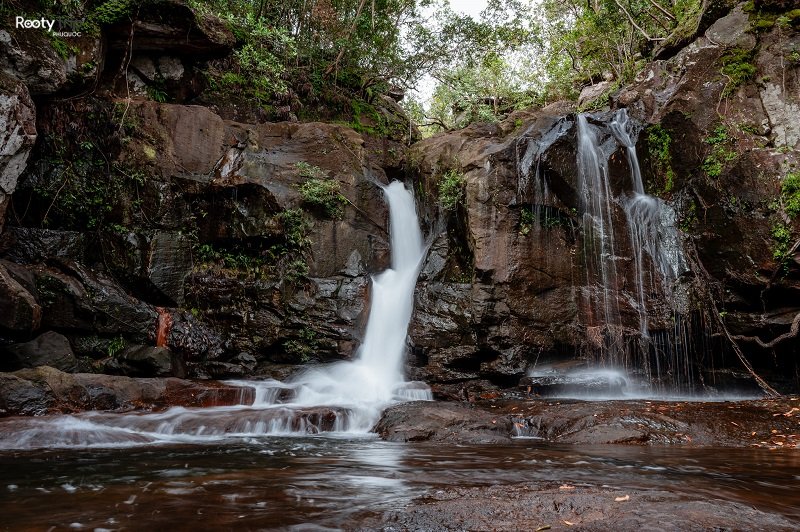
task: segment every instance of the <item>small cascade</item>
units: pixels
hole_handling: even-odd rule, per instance
[[[75,415],[15,420],[15,428],[0,435],[0,449],[51,447],[122,447],[161,443],[207,443],[224,439],[244,439],[269,435],[276,436],[334,433],[365,434],[374,426],[384,408],[393,403],[412,400],[432,400],[430,388],[423,383],[404,381],[403,368],[407,347],[407,332],[413,309],[413,293],[425,250],[412,194],[397,180],[383,188],[389,206],[392,267],[372,279],[371,307],[363,343],[355,360],[337,363],[306,370],[286,382],[267,380],[258,382],[236,381],[231,384],[255,388],[254,403],[234,406],[189,409],[177,406],[160,413],[117,414],[90,412]],[[166,337],[169,321],[159,319],[159,337]]]
[[[670,298],[672,284],[687,268],[676,224],[676,216],[674,210],[661,200],[645,193],[641,171],[635,146],[635,132],[627,114],[627,110],[623,108],[617,111],[609,124],[609,128],[618,141],[626,148],[631,177],[632,194],[624,200],[623,205],[627,219],[636,275],[638,309],[640,318],[640,332],[644,338],[649,338],[646,293],[655,291],[659,285],[665,296]],[[648,270],[644,264],[646,252],[659,276],[658,281],[652,277],[652,269]]]
[[[675,325],[672,330],[659,331],[656,338],[651,338],[650,325],[652,309],[648,309],[648,301],[656,294],[661,294],[666,303],[658,310],[663,314],[673,297],[673,286],[680,275],[687,270],[674,210],[662,200],[645,193],[643,178],[635,146],[639,128],[629,119],[626,109],[619,109],[607,123],[592,123],[585,114],[577,117],[577,182],[584,237],[584,255],[587,273],[586,295],[588,311],[586,322],[589,345],[593,347],[597,363],[603,367],[619,368],[642,374],[648,381],[667,382],[672,391],[687,390],[693,386],[687,328],[681,316],[674,313],[671,318]],[[630,192],[612,193],[609,169],[610,158],[620,145],[625,149],[630,175]],[[639,318],[639,341],[631,343],[629,334],[623,334],[624,326],[619,307],[623,304],[636,310]],[[624,215],[627,231],[614,227],[614,213],[620,207]],[[628,258],[618,256],[618,249],[626,249],[626,240],[630,243],[631,267],[621,268]],[[635,294],[627,291],[629,283],[635,288]]]

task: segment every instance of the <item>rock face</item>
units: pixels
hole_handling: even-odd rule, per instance
[[[687,390],[709,385],[719,370],[742,369],[729,347],[735,339],[759,372],[784,390],[796,388],[800,253],[794,244],[800,230],[780,190],[798,163],[798,64],[787,59],[800,44],[795,25],[755,28],[753,15],[724,1],[708,0],[696,28],[666,43],[635,82],[608,95],[609,107],[586,115],[607,174],[607,232],[599,239],[587,217],[588,191],[580,175],[578,118],[573,105],[563,103],[516,113],[498,124],[477,124],[406,146],[396,142],[403,111],[386,98],[373,103],[393,131],[380,139],[339,124],[299,123],[292,103],[280,112],[285,122],[264,122],[265,110],[204,101],[204,69],[210,60],[224,60],[236,41],[221,21],[195,14],[181,1],[142,7],[136,22],[119,21],[85,44],[81,57],[60,58],[49,43],[1,30],[0,125],[0,230],[0,345],[19,345],[52,330],[66,337],[81,369],[135,375],[208,377],[283,376],[299,365],[354,357],[368,314],[370,275],[389,266],[387,211],[379,185],[399,177],[414,187],[430,245],[417,288],[408,375],[432,384],[438,398],[485,399],[501,388],[515,388],[532,368],[575,360],[624,365],[665,386]],[[672,228],[671,252],[680,252],[686,266],[666,280],[650,247],[637,255],[631,204],[643,194],[632,185],[633,159],[612,124],[620,108],[627,109],[647,195],[658,208],[658,230]],[[439,182],[447,172],[463,176],[463,197],[452,210],[438,205]],[[614,85],[607,81],[582,94],[583,105],[598,104]],[[304,184],[329,182],[332,193],[320,198]],[[74,95],[92,83],[92,94],[56,102],[52,95]],[[353,125],[362,131],[375,130],[365,113]],[[734,62],[746,76],[734,80],[728,68]],[[774,1],[764,7],[777,16],[784,5]],[[114,92],[132,97],[113,102]]]
[[[517,114],[498,124],[475,124],[463,130],[440,134],[413,145],[410,157],[423,184],[425,208],[434,231],[433,243],[419,284],[411,334],[415,349],[413,376],[450,387],[483,378],[503,387],[514,384],[532,368],[578,359],[643,368],[647,377],[655,376],[658,353],[675,352],[672,361],[659,361],[665,386],[693,387],[712,380],[713,366],[741,368],[722,330],[722,320],[749,360],[775,384],[787,391],[797,389],[796,374],[797,335],[790,326],[800,311],[800,279],[795,242],[800,236],[800,222],[782,208],[781,184],[796,169],[800,155],[794,120],[785,118],[798,104],[798,64],[779,61],[800,39],[794,26],[755,30],[755,15],[709,3],[697,39],[648,65],[633,84],[610,94],[611,108],[585,115],[607,160],[609,201],[606,239],[613,239],[613,256],[598,260],[585,217],[588,191],[578,178],[576,114],[562,104]],[[610,125],[614,110],[624,107],[633,118],[645,193],[661,198],[660,217],[675,228],[688,267],[669,284],[660,279],[652,250],[642,253],[642,268],[636,264],[631,218],[625,209],[633,194],[630,159]],[[454,212],[442,212],[436,203],[439,180],[450,169],[464,175],[464,199]],[[732,63],[753,74],[734,80],[727,74]],[[763,346],[774,338],[785,338],[774,345],[777,357],[768,356]],[[639,296],[638,270],[649,280]],[[693,375],[693,383],[678,384],[681,375]],[[641,326],[645,323],[650,339],[642,341]],[[607,320],[609,305],[619,321]]]
[[[35,116],[35,108],[25,85],[6,73],[0,71],[0,230],[2,232],[5,218],[5,214],[11,195],[15,191],[18,178],[24,169],[31,149],[36,139]]]

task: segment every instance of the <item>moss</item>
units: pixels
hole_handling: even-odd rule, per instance
[[[776,223],[771,230],[771,235],[774,241],[773,256],[774,259],[781,264],[785,265],[788,258],[789,251],[792,241],[792,233],[790,228],[788,225],[781,223]]]
[[[321,210],[327,217],[339,219],[343,216],[346,200],[340,192],[341,184],[337,181],[329,178],[321,168],[302,162],[295,164],[301,177],[307,179],[299,188],[303,202]]]
[[[673,191],[675,174],[671,164],[671,158],[670,151],[672,139],[669,131],[665,129],[660,125],[656,124],[648,129],[647,142],[651,158],[654,162],[655,169],[662,181],[662,192],[667,193]]]
[[[522,209],[520,217],[519,234],[526,236],[529,234],[533,225],[535,218],[532,207],[527,207]]]
[[[791,218],[796,218],[800,213],[800,172],[794,172],[786,175],[781,184],[781,200],[786,214]]]
[[[726,52],[721,59],[722,66],[721,73],[726,77],[727,81],[722,93],[723,98],[729,96],[740,86],[746,81],[752,79],[756,73],[756,68],[753,62],[754,51],[740,48],[735,48]]]
[[[709,177],[716,177],[720,175],[727,164],[737,158],[737,153],[731,149],[733,139],[729,136],[726,125],[720,124],[714,128],[710,136],[706,138],[705,143],[711,145],[711,151],[702,164],[702,168]]]
[[[317,338],[317,333],[312,329],[308,327],[303,327],[299,332],[299,338],[284,342],[284,348],[287,354],[291,355],[296,362],[305,363],[309,361],[311,356],[319,349],[319,342]]]

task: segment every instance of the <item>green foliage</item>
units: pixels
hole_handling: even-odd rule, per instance
[[[721,124],[715,127],[711,135],[704,141],[711,146],[711,151],[702,164],[702,168],[709,177],[716,177],[721,174],[727,163],[736,159],[737,154],[731,147],[733,140],[728,133],[727,127]]]
[[[519,233],[524,236],[527,236],[530,232],[534,222],[535,218],[532,208],[523,208],[521,212],[520,217]]]
[[[197,247],[195,251],[196,260],[200,263],[206,265],[215,265],[228,270],[245,272],[259,275],[264,273],[265,260],[260,257],[256,257],[246,253],[242,249],[218,247],[212,244],[202,244]]]
[[[726,52],[721,59],[722,66],[721,73],[726,77],[727,81],[722,93],[723,98],[729,96],[740,86],[746,81],[753,78],[756,72],[756,68],[753,62],[754,51],[740,48],[734,48]]]
[[[328,178],[324,171],[318,167],[302,162],[295,164],[300,176],[307,179],[299,188],[303,202],[320,209],[330,218],[339,219],[343,216],[346,200],[340,192],[341,185],[339,181]]]
[[[125,348],[126,343],[123,337],[120,336],[113,339],[108,343],[107,350],[107,356],[112,357],[116,356],[120,352]]]
[[[785,212],[790,218],[794,218],[800,215],[800,171],[786,174],[781,184],[781,198]]]
[[[317,333],[312,329],[308,327],[303,327],[299,332],[299,338],[284,342],[284,348],[287,354],[291,355],[297,362],[303,363],[307,363],[311,357],[319,348],[319,342],[317,338]]]
[[[791,229],[788,225],[781,223],[776,223],[771,230],[771,234],[775,244],[774,243],[773,257],[778,263],[783,264],[787,261],[789,251],[792,241],[792,234]]]
[[[648,130],[647,142],[651,158],[654,163],[656,171],[663,177],[663,185],[662,190],[665,194],[673,190],[675,174],[671,164],[671,159],[670,150],[672,139],[669,131],[663,128],[659,123],[650,127]]]
[[[438,203],[445,211],[454,211],[457,207],[463,203],[465,195],[464,187],[465,183],[465,179],[464,175],[456,170],[451,169],[444,173],[440,178],[438,186]]]
[[[289,262],[284,269],[283,274],[283,278],[289,282],[294,283],[306,277],[309,272],[308,264],[303,259],[296,259]]]
[[[285,241],[285,249],[289,251],[304,249],[311,244],[308,234],[311,228],[311,224],[306,217],[302,209],[298,208],[284,210],[277,215],[283,226],[283,233]]]

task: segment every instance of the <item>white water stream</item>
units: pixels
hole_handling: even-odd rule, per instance
[[[172,442],[187,443],[205,443],[234,438],[245,439],[267,435],[304,435],[322,432],[367,433],[378,420],[383,409],[394,403],[410,400],[431,400],[431,393],[426,384],[404,381],[403,366],[407,349],[407,331],[413,309],[413,293],[425,250],[412,194],[397,180],[383,188],[389,206],[392,267],[372,279],[371,307],[363,343],[355,359],[304,370],[284,383],[273,380],[259,381],[239,381],[232,384],[256,388],[255,400],[252,405],[205,408],[171,408],[163,412],[146,414],[122,414],[91,412],[76,415],[14,419],[0,434],[0,449],[75,447],[110,447]]]

